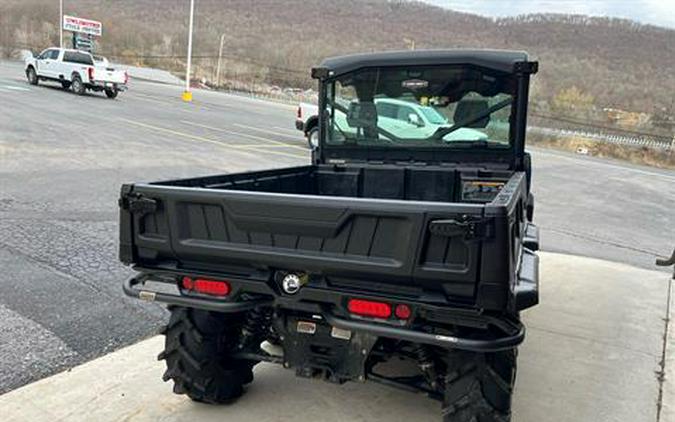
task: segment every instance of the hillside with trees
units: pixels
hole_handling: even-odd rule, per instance
[[[533,88],[537,110],[575,118],[609,119],[603,109],[650,115],[654,122],[672,118],[675,99],[675,30],[640,24],[627,20],[556,15],[528,15],[514,18],[494,19],[450,11],[419,2],[374,0],[196,0],[194,59],[197,66],[196,76],[212,82],[221,35],[224,41],[223,81],[263,82],[284,87],[310,88],[309,68],[327,56],[347,53],[412,48],[448,48],[459,47],[524,49],[540,61],[540,71]],[[104,34],[98,46],[100,52],[122,62],[166,68],[177,72],[183,69],[186,49],[188,0],[65,0],[66,13],[99,20],[104,23]],[[58,4],[51,0],[3,0],[0,4],[0,45],[7,55],[12,48],[40,49],[58,43]]]

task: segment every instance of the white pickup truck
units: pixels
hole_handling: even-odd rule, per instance
[[[128,76],[127,71],[116,70],[108,65],[107,61],[99,62],[94,61],[93,57],[89,52],[68,49],[50,48],[45,50],[36,57],[28,57],[25,62],[25,73],[30,84],[36,85],[41,81],[51,81],[60,83],[64,89],[70,89],[78,95],[82,95],[88,90],[99,92],[104,91],[107,97],[112,99],[118,96],[118,92],[127,90]]]
[[[376,98],[374,101],[378,116],[378,126],[391,132],[404,134],[408,139],[426,139],[441,128],[451,127],[453,123],[432,106],[424,106],[411,102],[386,98]],[[318,148],[318,106],[307,103],[300,103],[297,109],[296,122],[296,128],[305,134],[310,148]],[[489,138],[483,131],[467,128],[461,128],[443,137],[444,141],[449,142],[461,140],[468,141],[484,141]],[[346,116],[342,113],[336,113],[335,120],[337,125],[343,132],[348,133],[353,130],[347,124]]]
[[[298,106],[296,116],[296,129],[301,130],[307,139],[310,148],[314,148],[318,147],[318,106],[308,103],[300,103]]]

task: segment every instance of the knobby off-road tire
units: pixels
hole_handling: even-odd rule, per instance
[[[213,404],[228,403],[243,394],[243,386],[253,381],[252,369],[256,362],[247,360],[234,359],[228,356],[240,329],[241,315],[232,315],[180,307],[170,307],[171,314],[170,323],[160,332],[165,335],[165,350],[158,356],[158,360],[165,360],[167,369],[163,377],[165,382],[172,378],[174,382],[174,394],[185,394],[195,401]]]
[[[449,358],[442,412],[444,422],[511,422],[511,400],[515,381],[517,350],[488,354],[456,352]]]

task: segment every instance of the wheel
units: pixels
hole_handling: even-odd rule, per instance
[[[448,368],[445,381],[445,387],[442,414],[444,422],[509,422],[511,418],[511,400],[515,381],[516,369],[516,350],[485,354],[481,353],[453,352],[448,362]]]
[[[67,81],[61,81],[61,85],[64,90],[68,90],[70,88],[71,84],[71,82]]]
[[[38,85],[39,80],[36,72],[35,70],[32,66],[27,69],[26,74],[29,84],[34,85]]]
[[[83,95],[86,91],[86,89],[79,75],[74,75],[72,79],[71,86],[73,92],[78,95]]]
[[[185,394],[195,401],[213,404],[228,403],[243,394],[243,386],[253,381],[252,367],[257,362],[230,358],[227,353],[234,347],[241,327],[242,316],[178,307],[171,307],[171,317],[169,323],[162,332],[165,336],[165,349],[157,358],[166,361],[167,369],[163,377],[164,382],[173,379],[174,383],[173,391],[177,394]]]
[[[309,148],[312,149],[318,148],[319,144],[319,132],[318,127],[315,126],[307,132],[307,139]]]
[[[106,88],[105,91],[105,93],[108,98],[113,99],[117,97],[119,91],[115,88]]]

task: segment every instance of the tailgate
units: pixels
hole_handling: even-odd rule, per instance
[[[264,270],[285,269],[322,274],[329,279],[366,280],[381,283],[408,284],[412,282],[439,289],[456,296],[472,297],[476,284],[481,243],[453,230],[430,230],[431,223],[445,220],[482,217],[483,206],[474,204],[437,203],[220,190],[143,184],[123,186],[122,198],[120,254],[122,261],[150,268],[169,265],[187,269],[213,269],[241,266]]]
[[[107,82],[119,84],[124,84],[126,80],[125,72],[121,70],[116,70],[110,67],[94,67],[94,80],[101,82]]]

